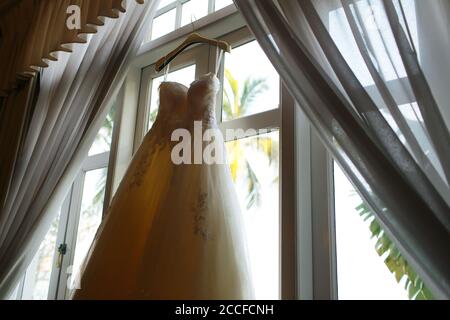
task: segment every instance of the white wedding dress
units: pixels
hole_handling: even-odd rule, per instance
[[[175,165],[171,160],[171,152],[175,142],[171,142],[171,133],[178,128],[184,128],[192,132],[194,121],[203,121],[203,130],[216,127],[214,107],[220,82],[214,74],[208,74],[193,82],[189,88],[175,82],[163,82],[160,87],[160,104],[158,116],[135,156],[112,202],[105,219],[98,231],[81,271],[80,288],[74,292],[74,299],[253,299],[253,293],[245,242],[243,221],[228,166],[224,164],[187,164]]]

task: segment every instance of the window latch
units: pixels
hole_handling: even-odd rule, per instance
[[[64,244],[60,244],[58,248],[58,253],[57,268],[61,268],[62,264],[63,256],[66,254],[67,250],[67,244],[63,243]]]

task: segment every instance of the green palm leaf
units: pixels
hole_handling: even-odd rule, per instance
[[[369,228],[372,234],[372,238],[377,238],[375,248],[379,256],[383,256],[386,255],[384,262],[398,283],[405,278],[405,288],[408,292],[409,299],[422,300],[429,300],[433,299],[433,296],[429,290],[425,286],[423,282],[402,255],[395,245],[384,231],[367,204],[362,202],[356,209],[360,215],[366,221],[371,220]]]
[[[243,89],[240,100],[241,111],[242,115],[246,113],[256,97],[268,89],[268,87],[265,79],[253,79],[247,78],[244,83]]]
[[[247,185],[247,195],[246,200],[248,209],[254,206],[259,206],[261,202],[261,198],[260,193],[261,189],[261,185],[251,165],[244,157],[244,148],[251,147],[255,147],[269,158],[269,164],[278,159],[278,149],[271,138],[261,137],[258,136],[256,144],[243,141],[236,141],[229,143],[229,153],[232,155],[230,165],[233,180],[236,181],[239,172],[245,171],[245,177]],[[226,88],[224,88],[223,108],[224,114],[227,119],[235,119],[247,114],[251,105],[257,97],[259,95],[268,89],[265,79],[254,79],[248,78],[244,81],[242,90],[238,81],[227,68],[225,70]],[[274,183],[278,182],[275,179]]]

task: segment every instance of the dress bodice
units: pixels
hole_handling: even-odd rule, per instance
[[[187,117],[189,121],[203,121],[203,126],[215,125],[215,106],[217,93],[220,87],[220,82],[213,72],[200,77],[200,78],[192,83],[187,94],[187,107],[188,113]]]
[[[179,122],[184,120],[186,114],[187,108],[187,96],[188,88],[180,83],[174,82],[164,82],[160,84],[159,92],[160,98],[158,114],[155,122],[163,122],[166,124],[170,124],[177,125]]]
[[[152,128],[158,128],[165,129],[164,132],[177,128],[184,127],[190,128],[194,121],[202,121],[205,128],[216,124],[215,115],[215,106],[217,93],[220,87],[220,83],[217,77],[213,73],[209,73],[192,82],[189,88],[177,82],[164,82],[160,84],[159,94],[160,100],[158,114]]]

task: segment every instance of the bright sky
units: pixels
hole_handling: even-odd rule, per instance
[[[280,78],[261,48],[255,40],[246,44],[236,48],[233,48],[230,54],[225,54],[225,68],[229,70],[234,78],[237,80],[240,87],[240,93],[241,95],[245,80],[249,78],[252,80],[264,79],[268,89],[260,93],[255,99],[251,105],[246,115],[249,115],[273,109],[278,107],[280,96],[279,92],[280,82]],[[229,85],[226,81],[225,87],[228,91]]]
[[[371,235],[369,228],[369,222],[364,222],[355,209],[362,202],[359,196],[340,168],[335,164],[335,202],[336,224],[337,260],[338,282],[338,293],[339,299],[408,299],[407,293],[403,286],[397,283],[394,277],[385,265],[381,257],[379,257],[375,250],[375,239],[370,239]]]

